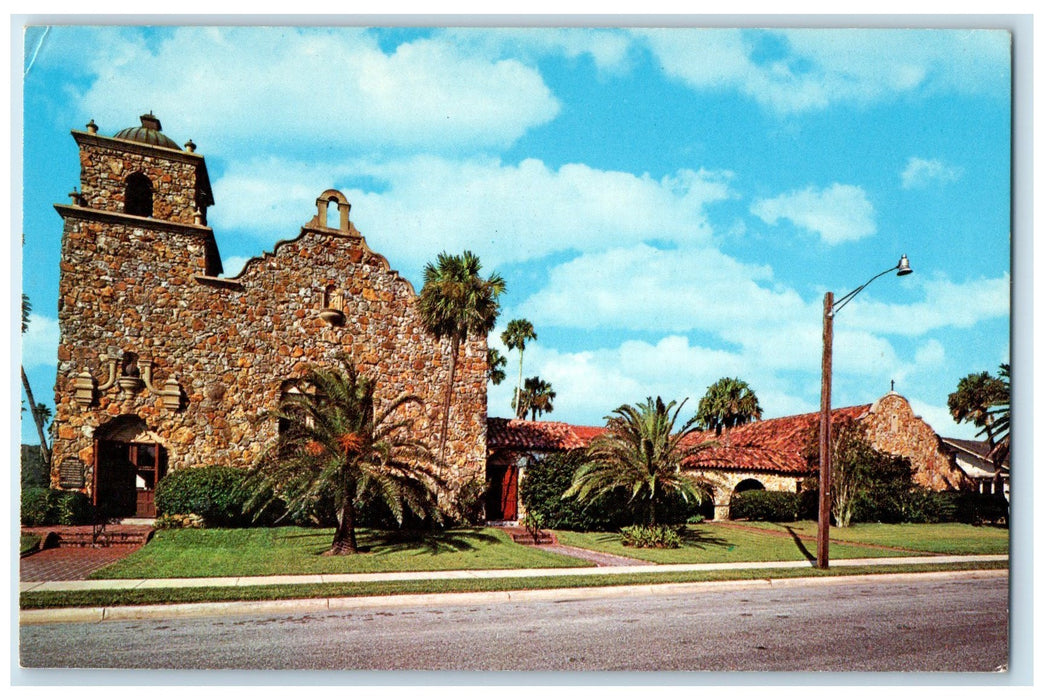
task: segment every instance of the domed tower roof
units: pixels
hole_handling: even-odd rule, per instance
[[[161,132],[160,120],[151,113],[140,116],[141,127],[129,127],[116,133],[113,138],[143,143],[150,145],[179,150],[179,146],[171,139]]]

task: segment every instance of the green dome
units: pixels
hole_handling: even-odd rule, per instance
[[[161,132],[161,125],[159,119],[150,113],[146,115],[140,115],[141,126],[123,129],[115,134],[113,138],[138,142],[161,147],[180,150],[179,146],[171,139]]]

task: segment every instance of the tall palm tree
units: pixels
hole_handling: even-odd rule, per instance
[[[697,419],[693,416],[675,431],[677,418],[687,399],[676,406],[675,400],[665,405],[661,397],[649,398],[635,407],[625,403],[607,417],[607,431],[592,440],[587,452],[587,463],[578,470],[571,486],[564,495],[586,503],[615,490],[629,494],[631,503],[644,503],[647,525],[656,526],[657,508],[669,494],[676,493],[697,503],[702,502],[703,490],[695,480],[683,473],[682,467],[700,452],[712,446],[711,442],[696,444],[689,437],[697,429]]]
[[[959,380],[956,391],[948,395],[948,409],[956,422],[971,422],[977,427],[981,428],[980,434],[984,433],[991,451],[995,446],[995,422],[994,407],[1010,401],[1010,388],[1005,382],[984,371],[977,374],[970,374]]]
[[[531,420],[536,420],[537,416],[546,413],[550,413],[554,411],[553,401],[557,396],[550,383],[536,376],[525,379],[524,386],[520,395],[520,402],[516,407],[516,411],[519,418],[524,418],[526,413],[531,413]]]
[[[29,403],[29,410],[37,430],[41,455],[45,469],[49,469],[51,453],[47,443],[45,426],[50,415],[50,409],[45,405],[36,403],[24,366],[20,366],[22,383]],[[24,334],[28,329],[31,310],[31,304],[28,296],[22,293],[21,333]]]
[[[426,327],[438,339],[448,338],[450,342],[450,371],[445,391],[442,423],[439,442],[440,462],[444,459],[453,386],[461,346],[472,334],[484,337],[494,328],[499,312],[498,297],[507,289],[503,278],[494,272],[487,280],[480,277],[481,265],[478,257],[468,250],[457,256],[443,252],[438,255],[436,263],[428,263],[424,270],[424,284],[418,300],[421,316]]]
[[[285,427],[277,442],[265,454],[245,482],[253,495],[248,505],[260,512],[278,499],[284,501],[290,516],[304,514],[323,494],[332,494],[338,523],[328,555],[357,553],[356,508],[365,499],[374,495],[384,501],[401,525],[406,509],[420,516],[438,515],[434,505],[433,488],[441,483],[430,468],[431,454],[425,444],[411,437],[412,421],[403,416],[405,407],[422,402],[415,396],[403,395],[376,411],[373,379],[360,375],[352,364],[342,358],[340,367],[309,369],[301,383],[305,391],[288,393],[281,399],[277,415]]]
[[[526,342],[530,340],[536,340],[537,336],[531,322],[525,319],[512,319],[507,325],[505,331],[501,333],[501,338],[508,350],[518,349],[519,353],[519,373],[514,400],[512,405],[518,418],[524,418],[526,411],[521,410],[520,400],[522,389],[522,380],[523,358]]]
[[[500,384],[506,377],[505,369],[507,361],[496,348],[487,347],[487,380],[496,386]]]
[[[760,420],[762,411],[755,393],[746,382],[736,378],[723,377],[713,384],[709,386],[706,393],[699,403],[696,418],[703,430],[715,430],[716,435],[721,435],[723,429],[745,424],[754,420]]]

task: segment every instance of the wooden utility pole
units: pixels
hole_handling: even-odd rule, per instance
[[[822,569],[829,568],[829,524],[831,507],[831,414],[832,350],[832,332],[834,309],[833,292],[827,292],[824,298],[823,325],[823,343],[820,420],[819,433],[819,462],[820,466],[819,487],[819,504],[817,550],[817,567]]]

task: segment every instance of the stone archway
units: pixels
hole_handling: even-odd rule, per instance
[[[154,517],[156,513],[154,495],[156,483],[166,474],[168,461],[167,450],[158,437],[148,429],[144,421],[136,415],[124,415],[116,418],[97,429],[94,434],[94,458],[92,502],[110,517]]]

